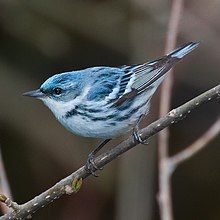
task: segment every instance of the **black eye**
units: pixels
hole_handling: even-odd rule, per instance
[[[41,87],[40,90],[42,93],[46,93],[45,92]]]
[[[60,95],[62,91],[61,88],[57,88],[59,87],[55,88],[54,87],[54,92],[56,95]]]

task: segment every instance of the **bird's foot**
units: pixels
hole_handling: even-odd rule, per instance
[[[85,165],[85,169],[87,172],[87,173],[91,174],[95,177],[99,177],[98,176],[95,172],[98,170],[102,170],[102,168],[98,168],[96,164],[95,163],[94,158],[94,154],[92,153],[91,152],[88,156],[87,161]]]
[[[143,140],[137,130],[134,130],[133,132],[133,136],[134,140],[136,143],[140,143],[144,145],[148,145],[148,141],[147,140]]]

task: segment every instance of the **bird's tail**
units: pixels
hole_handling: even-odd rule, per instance
[[[178,62],[185,56],[197,47],[198,47],[199,43],[200,42],[190,42],[183,45],[167,55],[164,56],[156,60],[146,63],[135,68],[134,72],[137,74],[135,82],[134,82],[132,87],[142,92],[152,84],[156,82],[155,87],[158,87],[164,78],[165,73],[167,72]]]
[[[197,48],[200,43],[201,42],[191,42],[187,43],[178,48],[174,51],[167,55],[173,58],[181,59],[189,53],[196,48]]]

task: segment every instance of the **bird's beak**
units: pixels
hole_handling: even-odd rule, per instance
[[[25,96],[37,98],[44,98],[46,95],[39,90],[41,89],[36,89],[38,90],[31,91],[24,93],[23,92],[23,96]]]

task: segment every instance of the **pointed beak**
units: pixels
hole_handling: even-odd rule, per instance
[[[23,96],[31,97],[38,98],[43,98],[47,96],[39,90],[41,89],[36,89],[38,90],[31,91],[24,93],[23,92]]]

